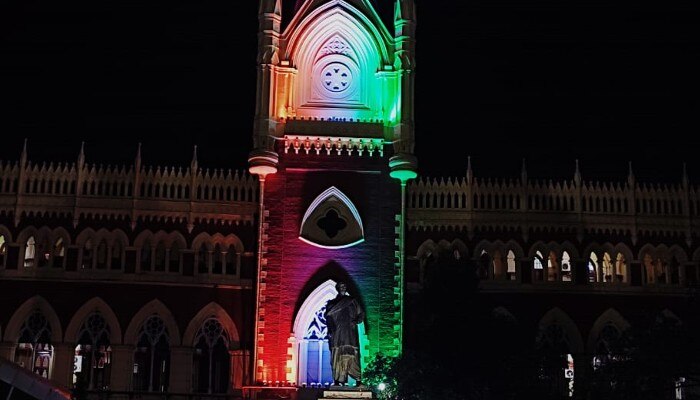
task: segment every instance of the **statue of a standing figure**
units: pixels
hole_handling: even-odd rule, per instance
[[[345,282],[338,282],[335,287],[339,294],[333,299],[327,302],[324,316],[327,324],[334,384],[343,385],[347,383],[348,376],[352,377],[357,381],[357,385],[361,385],[361,376],[359,342],[357,325],[364,321],[364,313],[357,301],[347,293],[347,288]]]

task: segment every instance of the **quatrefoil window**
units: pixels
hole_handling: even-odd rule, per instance
[[[340,218],[338,214],[335,210],[331,209],[326,214],[323,218],[319,219],[316,225],[323,230],[330,239],[335,238],[338,234],[341,231],[347,227],[347,222]]]
[[[327,90],[334,93],[342,92],[348,89],[352,82],[352,74],[349,68],[343,64],[338,62],[334,62],[326,66],[322,71],[322,77],[323,87]]]
[[[335,187],[331,187],[325,191],[314,200],[308,208],[301,223],[300,240],[315,246],[330,249],[338,249],[352,246],[364,241],[364,232],[361,219],[357,210],[348,197]]]

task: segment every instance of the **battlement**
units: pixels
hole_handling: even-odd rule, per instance
[[[258,199],[258,180],[244,171],[199,168],[195,157],[190,168],[176,167],[142,166],[139,156],[133,166],[108,166],[84,163],[84,155],[76,163],[39,164],[28,161],[24,152],[20,162],[0,162],[0,212],[15,215],[15,224],[19,223],[22,216],[39,215],[71,215],[75,225],[86,216],[131,220],[133,225],[139,218],[146,219],[184,221],[191,228],[195,221],[214,221],[220,223],[252,222]]]

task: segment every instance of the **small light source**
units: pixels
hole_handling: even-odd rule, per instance
[[[380,391],[384,391],[386,388],[385,382],[384,384],[383,382],[378,384],[378,388]]]

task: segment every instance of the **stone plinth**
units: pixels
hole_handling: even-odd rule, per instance
[[[373,392],[365,388],[349,387],[335,386],[331,386],[330,390],[323,390],[323,396],[318,400],[328,400],[332,399],[336,400],[355,399],[373,399]]]

